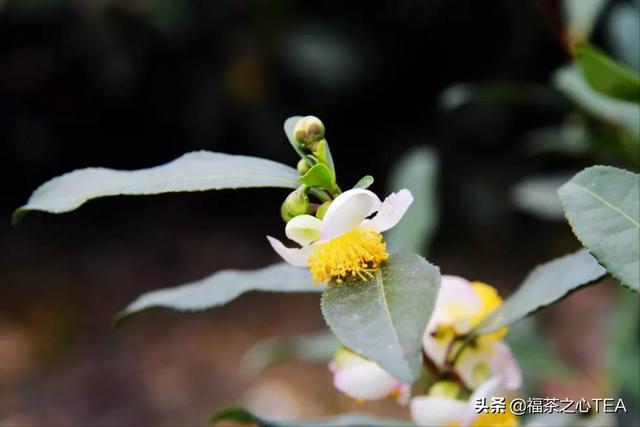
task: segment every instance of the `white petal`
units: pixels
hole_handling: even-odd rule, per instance
[[[314,241],[318,240],[320,236],[320,229],[322,222],[320,219],[310,215],[299,215],[288,221],[285,230],[287,237],[304,247],[307,246]]]
[[[387,197],[381,205],[376,215],[371,220],[367,222],[366,226],[371,228],[379,232],[383,232],[392,228],[400,221],[412,203],[414,199],[410,191],[404,188],[397,193],[393,193]]]
[[[477,389],[483,383],[493,376],[493,371],[492,366],[494,365],[495,353],[493,346],[494,342],[486,343],[479,341],[477,349],[471,346],[466,348],[458,359],[455,366],[455,370],[467,387],[473,390]]]
[[[455,370],[467,386],[471,389],[476,389],[489,379],[497,377],[501,379],[497,392],[504,394],[510,391],[518,389],[521,385],[522,381],[522,374],[519,366],[508,345],[501,341],[485,341],[479,340],[476,348],[468,347],[462,354],[456,363]],[[488,375],[484,379],[478,375],[477,370],[480,364],[485,364],[485,369]]]
[[[414,422],[419,426],[444,426],[459,423],[467,409],[468,403],[465,401],[438,397],[424,396],[411,398],[410,407],[411,415]]]
[[[428,326],[427,331],[433,331],[440,324],[454,326],[459,333],[464,333],[468,331],[471,326],[471,317],[481,308],[481,303],[470,282],[463,278],[455,276],[443,275],[434,310]]]
[[[505,397],[500,390],[503,378],[499,376],[495,376],[488,380],[476,389],[470,397],[467,405],[463,413],[462,419],[460,424],[463,427],[469,426],[477,416],[481,415],[476,412],[476,402],[484,398],[488,402],[490,402],[492,397]]]
[[[267,238],[274,250],[287,262],[295,266],[303,267],[307,267],[309,257],[316,248],[312,245],[302,248],[288,248],[280,241],[268,235]]]
[[[401,384],[398,380],[376,364],[371,362],[365,362],[354,364],[341,368],[335,370],[334,379],[334,386],[339,390],[353,398],[365,400],[376,400],[385,398],[393,392]]]
[[[429,333],[425,333],[422,342],[424,351],[428,358],[438,367],[443,367],[446,359],[449,341],[443,340],[438,340]]]
[[[339,195],[330,205],[322,221],[320,242],[324,242],[339,236],[349,231],[363,222],[367,216],[378,210],[381,203],[378,197],[372,191],[361,189],[351,189]]]

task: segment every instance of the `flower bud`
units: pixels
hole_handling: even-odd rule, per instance
[[[306,174],[310,168],[310,167],[306,160],[301,158],[297,164],[297,171],[302,175]]]
[[[284,202],[283,206],[287,213],[293,217],[307,213],[310,205],[309,198],[303,186],[288,195]]]
[[[280,212],[281,216],[284,221],[285,222],[289,222],[294,216],[289,213],[286,207],[286,199],[281,205]]]
[[[461,390],[461,386],[457,383],[452,381],[438,381],[431,386],[428,392],[428,396],[453,399],[457,398]]]
[[[330,201],[327,201],[318,207],[318,208],[316,212],[316,217],[319,219],[323,219],[325,214],[329,207],[331,203]]]
[[[312,151],[314,150],[317,143],[324,138],[325,131],[325,127],[321,120],[314,116],[305,116],[297,122],[293,132],[294,137],[297,143],[306,148]]]

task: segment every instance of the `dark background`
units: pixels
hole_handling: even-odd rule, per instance
[[[165,163],[188,151],[205,150],[260,156],[294,165],[297,159],[284,137],[281,124],[289,115],[316,114],[325,122],[340,181],[347,188],[368,172],[377,178],[373,189],[381,194],[391,163],[409,147],[423,143],[436,149],[441,159],[442,222],[430,258],[447,273],[488,281],[508,294],[534,264],[579,247],[565,224],[540,221],[511,208],[508,195],[512,183],[532,172],[581,167],[582,162],[551,158],[533,159],[522,150],[522,134],[538,126],[557,124],[567,111],[524,104],[443,111],[438,100],[442,91],[455,82],[520,81],[547,84],[552,71],[570,59],[562,47],[558,3],[551,1],[461,1],[336,2],[164,0],[112,1],[0,0],[0,124],[2,191],[0,210],[0,360],[0,425],[54,425],[199,424],[219,406],[259,394],[275,401],[258,403],[285,415],[310,417],[350,409],[353,404],[330,389],[330,378],[322,366],[314,371],[291,363],[258,381],[239,377],[236,360],[256,337],[319,330],[323,325],[315,297],[250,295],[217,311],[195,315],[153,311],[131,320],[118,330],[110,329],[110,318],[143,291],[192,281],[223,268],[256,268],[277,260],[263,236],[283,230],[278,208],[286,193],[280,190],[227,191],[97,200],[67,215],[29,214],[17,229],[9,226],[11,212],[41,183],[64,172],[88,166],[134,169]],[[586,290],[582,304],[607,305],[609,290]],[[565,351],[573,362],[592,370],[591,356],[576,348]]]

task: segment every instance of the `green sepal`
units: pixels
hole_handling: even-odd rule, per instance
[[[354,186],[353,188],[356,189],[366,189],[370,187],[374,182],[374,178],[370,175],[366,175],[360,179]]]
[[[327,165],[319,163],[314,166],[303,176],[298,180],[303,184],[309,187],[317,187],[326,189],[333,193],[339,191],[335,181],[335,177]]]
[[[331,170],[334,175],[335,173],[335,169],[333,159],[326,139],[323,139],[318,142],[316,147],[314,153],[320,163],[327,165]]]

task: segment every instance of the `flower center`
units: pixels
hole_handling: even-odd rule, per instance
[[[373,230],[367,230],[357,227],[352,230],[338,237],[321,244],[317,247],[309,259],[309,266],[315,283],[329,283],[332,279],[337,283],[342,283],[343,279],[352,276],[357,276],[366,281],[366,276],[372,277],[371,271],[377,269],[381,263],[388,259],[389,255],[386,251],[386,247],[381,234]]]

